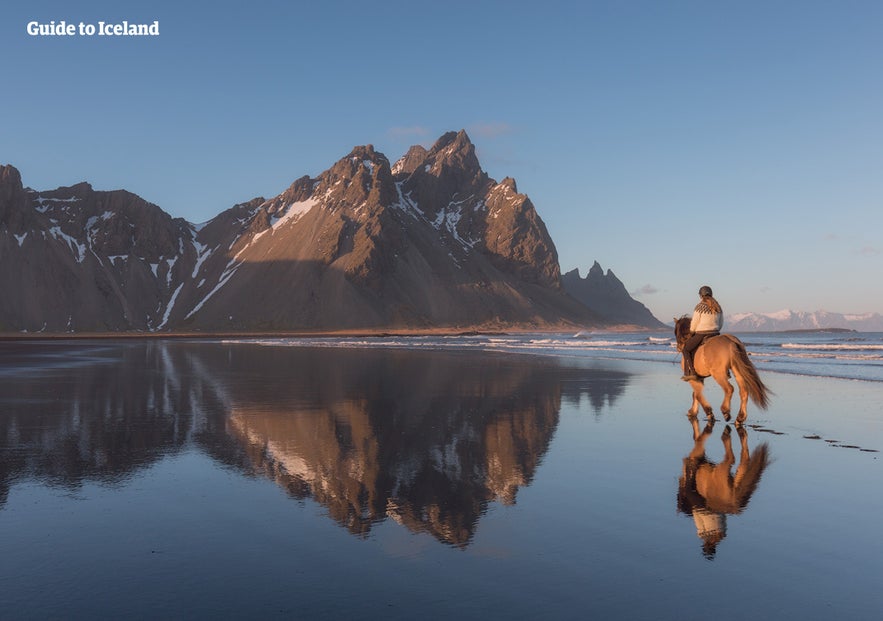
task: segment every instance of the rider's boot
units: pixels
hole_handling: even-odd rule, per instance
[[[693,364],[693,358],[692,353],[684,352],[683,356],[684,360],[684,375],[680,378],[684,381],[697,381],[701,378],[696,374]]]

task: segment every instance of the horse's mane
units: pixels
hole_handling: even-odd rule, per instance
[[[683,315],[679,318],[675,318],[675,334],[676,340],[679,344],[686,340],[688,334],[689,336],[691,319],[687,315]]]

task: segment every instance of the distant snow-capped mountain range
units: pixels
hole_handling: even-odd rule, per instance
[[[783,310],[778,312],[766,313],[743,313],[730,315],[725,318],[725,330],[730,331],[771,331],[837,329],[850,329],[860,331],[883,331],[883,315],[877,313],[855,314],[846,314],[830,312],[822,310],[811,312]]]

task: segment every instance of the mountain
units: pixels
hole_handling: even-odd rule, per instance
[[[0,168],[0,292],[0,331],[96,331],[149,330],[161,328],[169,294],[189,279],[189,267],[197,260],[192,227],[182,219],[174,219],[154,205],[124,190],[104,192],[95,191],[87,182],[42,193],[23,188],[19,172],[9,165]]]
[[[859,331],[883,331],[883,316],[878,313],[870,313],[858,315],[834,313],[825,311],[805,312],[785,310],[777,312],[763,314],[755,313],[746,313],[730,315],[724,320],[727,331],[775,331],[798,330],[842,329],[849,329]]]
[[[545,326],[602,321],[560,290],[557,251],[533,205],[510,178],[498,183],[483,173],[465,131],[443,135],[429,151],[416,146],[394,165],[370,146],[358,147],[316,178],[302,177],[276,198],[240,205],[209,222],[196,236],[203,249],[194,278],[206,283],[183,292],[171,315],[172,323],[189,329],[212,330],[251,328],[273,330],[296,326],[322,329],[449,326],[494,328],[517,325]]]
[[[564,289],[571,295],[599,315],[619,324],[630,324],[647,328],[666,328],[667,326],[655,318],[645,306],[631,297],[623,284],[610,269],[606,274],[596,260],[585,278],[581,278],[578,268],[564,274],[561,279]]]
[[[613,323],[562,289],[556,248],[533,204],[510,177],[497,182],[482,170],[468,136],[462,131],[445,133],[430,150],[416,145],[394,164],[370,145],[358,147],[316,178],[301,177],[275,198],[258,198],[229,208],[203,225],[193,225],[124,190],[96,191],[87,182],[46,192],[23,187],[19,172],[11,166],[0,167],[0,291],[16,293],[0,298],[0,331],[213,331],[466,328],[604,326]]]

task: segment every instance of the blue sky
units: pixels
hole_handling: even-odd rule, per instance
[[[563,272],[578,266],[584,275],[595,260],[618,276],[630,292],[662,320],[691,311],[699,285],[711,284],[727,313],[789,309],[855,313],[883,311],[883,2],[422,2],[164,2],[36,2],[6,6],[0,28],[0,54],[4,67],[0,97],[0,162],[16,165],[26,185],[43,190],[87,180],[98,190],[129,189],[177,216],[199,223],[250,197],[277,195],[299,176],[319,174],[357,145],[370,143],[394,161],[414,143],[429,145],[445,131],[467,129],[484,169],[497,180],[510,175],[533,201],[555,240]],[[160,37],[31,37],[26,30],[28,22],[160,22]]]

